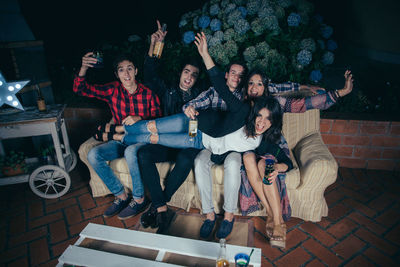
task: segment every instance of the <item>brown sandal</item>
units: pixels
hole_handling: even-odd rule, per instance
[[[272,216],[268,216],[266,222],[266,234],[269,239],[273,236],[273,232],[274,222]]]
[[[274,226],[273,230],[273,234],[271,238],[270,239],[270,245],[273,247],[277,247],[283,249],[285,249],[286,237],[286,226],[283,222],[283,224],[277,225]]]

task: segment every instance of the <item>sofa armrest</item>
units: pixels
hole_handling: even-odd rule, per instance
[[[324,190],[331,184],[335,182],[337,175],[338,166],[336,161],[326,146],[323,142],[320,132],[313,132],[302,138],[296,145],[293,150],[300,172],[301,179],[297,190],[312,190],[319,188]]]
[[[90,150],[94,147],[104,142],[98,141],[92,137],[90,138],[80,145],[78,152],[80,158],[86,165],[90,165],[87,159],[87,156]]]

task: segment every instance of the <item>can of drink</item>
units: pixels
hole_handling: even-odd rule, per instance
[[[265,159],[266,166],[265,167],[265,174],[263,179],[263,183],[267,185],[271,185],[272,183],[268,180],[270,174],[274,171],[274,167],[275,161],[272,159]]]

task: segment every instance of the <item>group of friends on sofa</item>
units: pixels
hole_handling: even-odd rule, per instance
[[[286,222],[290,217],[290,210],[283,174],[293,167],[289,154],[288,146],[282,134],[282,124],[283,112],[304,112],[309,109],[326,109],[335,104],[339,98],[349,94],[354,86],[351,71],[344,72],[345,83],[342,89],[327,92],[323,88],[288,82],[280,84],[271,83],[265,73],[260,69],[247,70],[246,65],[241,62],[231,62],[224,72],[217,68],[209,53],[205,34],[201,32],[196,35],[194,43],[205,66],[211,85],[206,91],[197,82],[202,67],[197,59],[188,58],[183,62],[179,79],[176,83],[168,84],[159,76],[159,58],[153,56],[155,43],[164,39],[166,35],[157,20],[158,30],[151,35],[150,47],[144,61],[144,83],[138,83],[136,79],[138,69],[130,55],[119,55],[112,64],[118,81],[100,85],[88,83],[85,78],[88,69],[95,66],[97,59],[89,52],[83,56],[80,71],[74,80],[73,91],[81,95],[100,99],[109,105],[114,122],[99,126],[93,138],[104,142],[88,151],[88,161],[115,198],[112,204],[104,213],[104,217],[118,216],[122,221],[142,213],[140,221],[144,227],[158,228],[157,233],[167,233],[173,212],[167,207],[167,203],[185,180],[193,166],[202,204],[202,209],[205,219],[199,231],[202,238],[208,239],[214,231],[216,220],[212,196],[212,180],[211,167],[215,164],[224,164],[224,191],[223,220],[216,232],[216,238],[226,238],[231,234],[234,223],[241,183],[241,176],[245,176],[267,213],[266,233],[271,246],[285,248],[286,236]],[[127,192],[107,162],[120,157],[125,157],[132,180],[131,197]],[[167,176],[164,189],[160,183],[160,177],[155,164],[159,162],[175,162],[175,166]],[[301,98],[281,97],[274,94],[282,91],[310,90],[315,94]],[[190,119],[197,119],[198,128],[196,137],[189,137],[188,130]],[[265,176],[266,160],[274,160],[273,171]],[[151,200],[145,195],[145,185],[149,192]]]

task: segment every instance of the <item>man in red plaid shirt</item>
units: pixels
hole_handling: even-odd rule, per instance
[[[129,55],[122,55],[116,58],[113,65],[115,74],[120,80],[102,85],[92,85],[87,83],[85,77],[87,70],[95,66],[98,60],[93,57],[93,53],[89,52],[82,57],[82,65],[78,75],[74,80],[73,91],[84,96],[97,98],[108,103],[112,113],[115,124],[122,124],[131,125],[142,119],[151,119],[161,116],[160,102],[156,94],[135,80],[138,71]],[[144,210],[147,206],[149,202],[144,196],[144,189],[142,183],[135,183],[133,178],[132,201],[128,196],[123,186],[107,163],[107,162],[120,157],[125,157],[128,167],[130,171],[131,177],[137,176],[139,172],[137,157],[137,150],[144,144],[137,144],[126,146],[119,142],[111,140],[111,141],[101,144],[91,149],[88,154],[88,160],[96,172],[111,192],[115,195],[115,199],[112,205],[105,211],[104,216],[109,217],[119,214],[118,219],[125,219],[137,214]],[[99,133],[97,137],[103,137]]]

